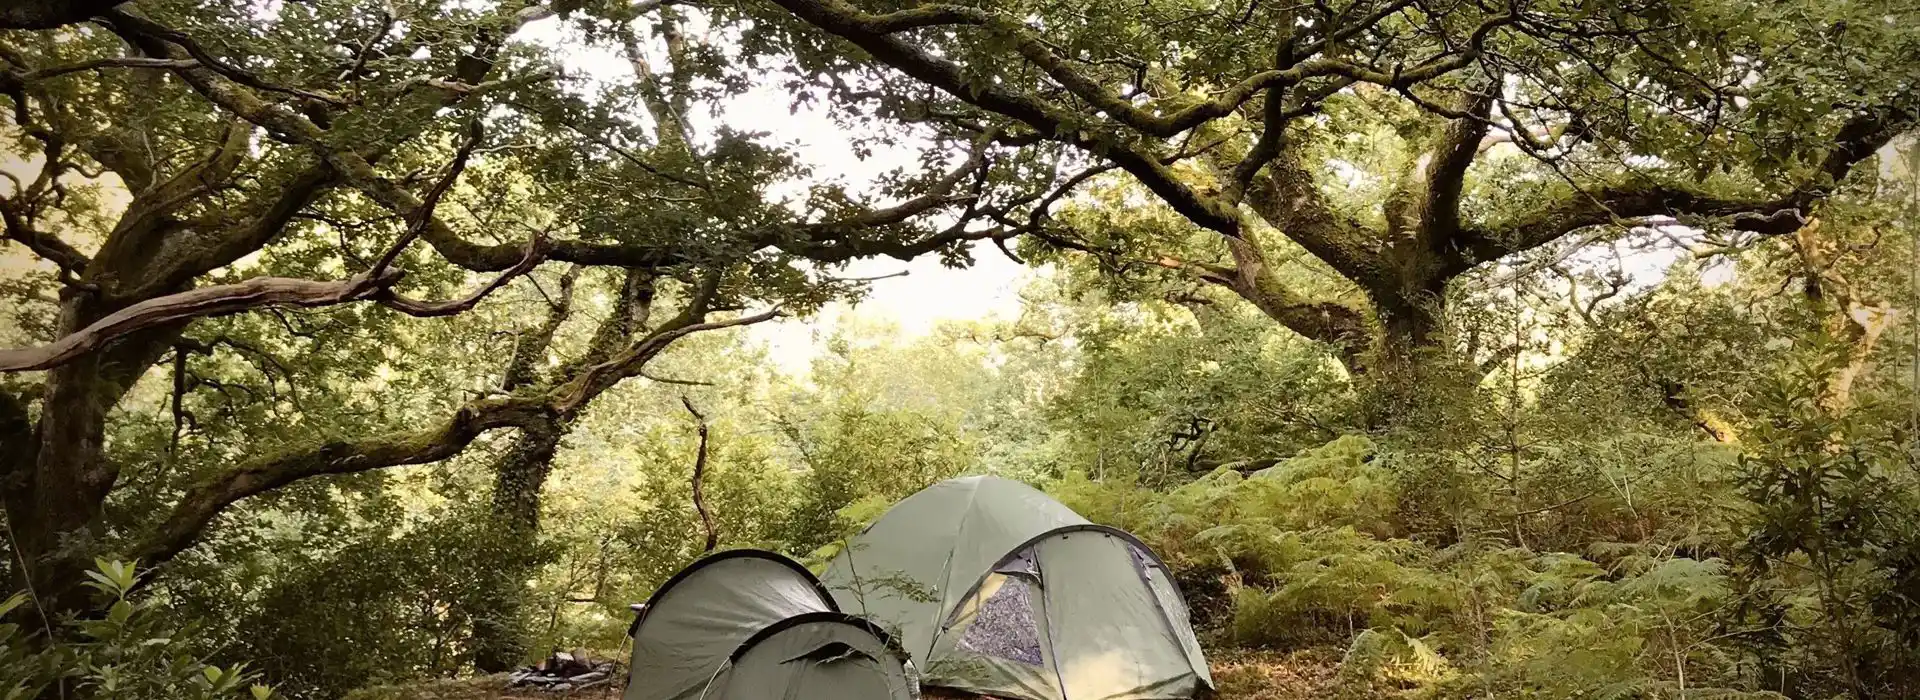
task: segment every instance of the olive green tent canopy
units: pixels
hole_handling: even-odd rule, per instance
[[[841,613],[821,583],[805,568],[782,555],[756,550],[733,550],[705,557],[673,576],[653,594],[634,624],[631,675],[624,700],[908,700],[918,695],[901,654],[883,629],[868,621]]]
[[[1192,630],[1185,602],[1160,559],[1129,533],[1091,523],[1048,496],[1024,484],[994,477],[970,477],[942,482],[905,499],[848,543],[829,565],[823,579],[843,609],[883,624],[899,638],[923,675],[923,684],[1023,700],[1139,700],[1194,697],[1212,689],[1207,666]]]

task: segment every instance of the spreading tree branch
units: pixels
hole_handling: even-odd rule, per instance
[[[627,377],[633,376],[675,340],[690,334],[763,322],[778,316],[777,310],[719,321],[702,321],[715,288],[708,284],[698,291],[686,310],[655,331],[574,378],[546,391],[469,401],[448,418],[422,430],[396,432],[349,441],[331,441],[255,460],[212,476],[193,486],[135,550],[142,561],[158,566],[192,545],[220,513],[238,501],[308,478],[440,461],[458,454],[482,434],[491,429],[548,425],[555,416],[570,413]]]
[[[220,512],[240,500],[314,476],[355,473],[382,468],[439,461],[456,455],[484,432],[501,427],[534,425],[546,420],[545,407],[531,399],[510,397],[469,402],[448,418],[424,430],[402,431],[348,441],[332,441],[253,461],[221,473],[192,487],[137,550],[139,560],[154,565],[162,564],[191,545]]]
[[[1264,220],[1344,276],[1365,286],[1381,286],[1386,278],[1376,254],[1367,245],[1376,235],[1360,223],[1333,210],[1317,187],[1315,177],[1301,162],[1296,152],[1284,148],[1278,150],[1263,173],[1256,177],[1247,193],[1247,204]]]
[[[1233,210],[1193,189],[1144,147],[1117,139],[1097,130],[1083,130],[1075,126],[1080,120],[1076,112],[1021,92],[997,81],[979,79],[958,63],[934,55],[908,41],[892,35],[891,24],[839,0],[776,0],[777,4],[806,21],[855,44],[884,63],[968,103],[1017,120],[1041,134],[1111,159],[1187,218],[1204,227],[1230,236],[1238,233],[1239,221]]]
[[[419,301],[396,294],[390,288],[404,276],[396,270],[369,271],[341,281],[321,281],[280,277],[258,277],[237,283],[199,288],[149,299],[124,307],[77,331],[42,346],[0,350],[0,372],[40,370],[58,366],[100,348],[123,336],[194,319],[227,315],[271,307],[321,307],[369,299],[408,315],[430,317],[462,313],[514,278],[529,271],[541,261],[542,239],[536,239],[518,264],[467,296],[446,302]]]
[[[1472,262],[1487,262],[1542,246],[1580,229],[1656,216],[1724,220],[1733,229],[1768,235],[1795,233],[1810,219],[1812,209],[1824,200],[1853,169],[1896,136],[1914,127],[1917,114],[1910,108],[1888,106],[1864,112],[1847,121],[1835,135],[1832,146],[1819,158],[1817,167],[1783,195],[1771,197],[1725,197],[1681,185],[1641,181],[1603,187],[1594,191],[1577,191],[1513,219],[1483,228],[1463,230],[1459,237],[1461,247],[1471,255]]]
[[[118,31],[137,33],[147,38],[163,40],[179,47],[195,61],[205,68],[239,84],[258,90],[280,93],[313,100],[336,107],[349,106],[349,101],[333,95],[305,89],[277,85],[229,63],[209,52],[188,35],[138,15],[119,9],[109,9],[99,14]]]
[[[1421,186],[1424,191],[1419,204],[1418,230],[1429,248],[1447,245],[1461,228],[1460,207],[1466,172],[1480,152],[1479,145],[1489,129],[1488,119],[1494,100],[1490,92],[1479,93],[1468,91],[1463,97],[1459,109],[1468,116],[1448,122],[1431,154],[1426,155]]]

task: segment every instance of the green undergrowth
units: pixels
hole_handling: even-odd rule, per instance
[[[1122,481],[1097,482],[1073,473],[1051,485],[1053,494],[1092,519],[1133,531],[1154,546],[1174,566],[1213,645],[1222,650],[1339,651],[1336,688],[1349,697],[1677,697],[1772,697],[1771,693],[1739,690],[1744,650],[1722,641],[1735,586],[1723,559],[1680,556],[1651,544],[1593,543],[1583,552],[1537,551],[1500,537],[1470,537],[1444,542],[1407,531],[1409,487],[1367,439],[1346,436],[1267,469],[1244,476],[1230,464],[1175,490],[1155,491]]]

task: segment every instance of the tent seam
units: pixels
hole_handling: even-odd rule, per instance
[[[949,547],[946,558],[943,563],[940,577],[941,597],[936,609],[926,655],[931,667],[933,651],[939,640],[948,629],[947,622],[950,612],[950,601],[948,597],[951,587],[952,565],[955,547]],[[956,543],[959,539],[958,535],[967,531],[966,525],[974,513],[981,482],[977,481],[972,483],[968,494],[967,505],[963,512],[956,535]]]

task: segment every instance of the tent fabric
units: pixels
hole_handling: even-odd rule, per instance
[[[1057,662],[1058,674],[1070,698],[1135,699],[1193,696],[1206,681],[1204,663],[1194,668],[1176,628],[1190,628],[1184,608],[1168,612],[1135,565],[1132,542],[1103,531],[1077,531],[1043,539],[1035,545],[1047,582],[1047,607],[1055,646],[1066,651]]]
[[[838,688],[831,697],[859,700],[901,700],[909,697],[885,689],[906,688],[903,660],[889,648],[883,629],[840,612],[822,584],[807,569],[779,554],[754,550],[732,550],[701,559],[672,577],[653,594],[633,628],[631,678],[624,700],[690,700],[696,698],[810,698],[814,695],[793,695],[798,687]],[[844,656],[830,653],[815,659],[807,655],[828,647],[858,652]],[[777,659],[758,651],[761,647],[795,652]],[[759,668],[767,663],[781,668]]]
[[[759,698],[787,700],[837,700],[850,699],[903,700],[914,697],[917,691],[894,650],[889,648],[879,630],[863,620],[835,613],[815,613],[794,617],[768,629],[743,646],[730,665],[717,677],[709,696],[729,700]]]
[[[1093,524],[1029,485],[993,477],[969,477],[942,482],[905,499],[848,542],[821,578],[843,609],[879,621],[899,637],[925,675],[924,684],[1023,700],[1151,700],[1194,697],[1212,686],[1184,601],[1157,556],[1129,533]]]
[[[846,546],[831,562],[823,578],[844,609],[899,628],[900,641],[916,660],[930,653],[936,628],[993,566],[1031,537],[1063,526],[1084,524],[1088,521],[1056,501],[1025,484],[991,477],[970,477],[940,482],[901,501]]]

